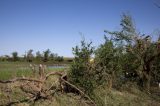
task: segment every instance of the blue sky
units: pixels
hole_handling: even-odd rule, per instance
[[[20,55],[24,54],[26,50],[32,49],[36,52],[37,51],[43,51],[49,48],[53,52],[57,53],[60,55],[72,57],[72,48],[79,43],[82,37],[80,34],[82,32],[87,41],[93,41],[93,45],[97,46],[103,42],[104,29],[111,30],[119,30],[119,25],[122,13],[127,12],[132,16],[136,25],[137,30],[143,33],[150,34],[156,36],[155,31],[160,28],[160,8],[158,8],[154,5],[154,1],[160,4],[160,0],[0,0],[0,55],[9,54],[14,51],[18,51]]]

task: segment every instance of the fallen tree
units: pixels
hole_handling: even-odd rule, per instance
[[[20,78],[16,78],[9,80],[0,80],[0,84],[9,84],[16,83],[16,87],[19,87],[21,90],[23,92],[28,96],[23,100],[10,101],[7,103],[2,105],[4,105],[9,106],[14,104],[26,102],[31,102],[35,103],[37,100],[44,99],[48,99],[52,96],[53,96],[55,92],[59,92],[59,91],[63,93],[71,92],[73,93],[77,92],[81,95],[81,99],[82,97],[90,101],[90,103],[88,104],[96,105],[92,99],[86,94],[81,90],[73,84],[68,81],[67,80],[67,76],[66,72],[51,72],[45,75],[44,76],[44,72],[39,78],[30,78],[24,77]],[[59,82],[58,86],[55,86],[54,82],[48,87],[45,85],[49,78],[54,76],[58,76],[59,77],[57,81]],[[67,89],[73,89],[69,91]],[[72,92],[73,91],[74,91],[76,92]],[[40,69],[39,71],[41,71]],[[42,76],[44,77],[41,77]]]

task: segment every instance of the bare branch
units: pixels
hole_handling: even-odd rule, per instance
[[[50,72],[52,73],[48,73],[43,79],[39,78],[41,79],[25,78],[17,78],[10,80],[8,80],[4,81],[0,80],[0,83],[5,83],[3,84],[9,83],[13,83],[17,81],[30,81],[26,83],[29,87],[30,85],[33,91],[26,90],[28,89],[24,87],[28,87],[23,85],[25,84],[23,84],[20,86],[21,90],[27,94],[31,95],[31,97],[28,97],[30,98],[23,101],[13,102],[13,101],[8,103],[10,106],[10,104],[14,104],[26,101],[35,101],[39,99],[46,99],[51,95],[56,92],[58,88],[55,88],[54,92],[49,92],[54,85],[52,82],[52,85],[46,90],[47,89],[43,89],[44,82],[51,76],[54,75],[58,75],[60,77],[59,80],[59,81],[62,87],[64,85],[62,84],[67,84],[71,87],[76,90],[83,96],[87,98],[90,102],[91,103],[95,106],[96,106],[95,102],[86,94],[81,90],[73,84],[72,84],[65,79],[65,77],[68,75],[64,72]],[[30,82],[34,82],[34,85],[31,85]],[[35,81],[38,85],[38,86],[35,85]],[[36,88],[35,87],[39,89],[34,89],[32,88]],[[60,82],[65,82],[63,83]],[[64,90],[63,87],[62,89]]]

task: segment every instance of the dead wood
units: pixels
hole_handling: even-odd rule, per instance
[[[36,101],[40,99],[46,99],[53,94],[58,91],[60,91],[57,89],[59,89],[63,92],[65,92],[64,86],[68,85],[73,89],[74,89],[79,92],[79,95],[80,93],[82,97],[86,97],[90,102],[91,103],[94,105],[96,105],[94,101],[86,94],[81,90],[73,84],[67,81],[67,74],[64,72],[51,72],[47,74],[42,78],[41,75],[39,79],[33,78],[16,78],[9,80],[4,80],[6,81],[0,80],[0,83],[6,84],[9,83],[13,83],[17,81],[20,81],[24,83],[21,85],[19,85],[20,89],[28,95],[27,99],[20,101],[18,101],[14,102],[12,101],[9,103],[5,105],[17,104],[15,103],[21,103],[27,101],[35,102]],[[44,88],[45,81],[50,77],[56,75],[58,75],[59,76],[59,80],[58,80],[60,84],[59,88],[56,87],[54,91],[52,93],[51,88],[53,88],[54,84],[53,82],[50,87],[45,89]],[[29,89],[30,87],[30,91]],[[24,81],[26,82],[23,82]]]

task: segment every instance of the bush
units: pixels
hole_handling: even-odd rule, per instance
[[[88,43],[84,42],[86,41],[84,40],[81,41],[81,47],[77,46],[74,48],[73,49],[73,53],[75,56],[75,58],[71,66],[71,68],[69,74],[70,82],[71,82],[87,93],[87,94],[91,94],[94,88],[94,75],[93,77],[94,73],[91,70],[91,66],[89,62],[94,51],[94,48],[91,46],[92,42]]]

